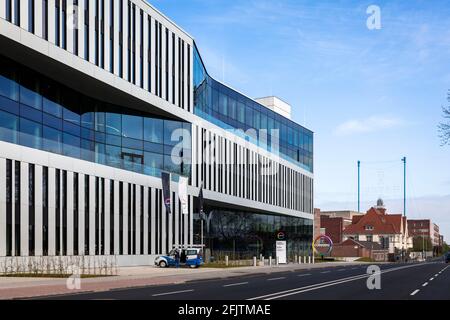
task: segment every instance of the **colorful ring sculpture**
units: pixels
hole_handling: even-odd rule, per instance
[[[315,243],[322,239],[329,243],[329,248],[327,253],[325,254],[330,254],[332,250],[333,246],[333,242],[331,238],[329,236],[325,235],[320,235],[314,240],[312,244],[312,248],[314,253],[323,254],[323,253],[317,251],[316,246],[315,248]]]

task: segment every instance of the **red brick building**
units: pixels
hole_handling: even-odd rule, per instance
[[[359,216],[354,216],[350,225],[346,227],[343,233],[344,237],[344,240],[351,239],[361,242],[372,242],[380,244],[382,249],[387,249],[391,254],[412,248],[412,238],[408,236],[407,220],[402,214],[387,214],[385,208],[381,199],[377,201],[377,206],[369,209],[365,215]]]
[[[418,237],[425,237],[430,239],[433,247],[439,247],[441,244],[441,239],[439,227],[438,225],[434,223],[429,219],[424,219],[422,220],[408,220],[408,232],[413,238]]]

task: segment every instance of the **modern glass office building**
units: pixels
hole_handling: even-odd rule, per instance
[[[242,256],[273,253],[276,233],[282,230],[287,234],[289,253],[300,253],[308,248],[312,235],[313,193],[313,136],[312,132],[209,76],[193,38],[144,0],[46,0],[22,1],[0,0],[0,256],[49,256],[116,255],[122,265],[151,264],[155,255],[166,253],[175,245],[200,243],[198,193],[203,186],[204,205],[209,221],[204,240],[214,256],[232,250]],[[161,172],[171,172],[171,211],[167,212],[163,202]],[[188,177],[188,214],[182,214],[178,193],[179,177]]]

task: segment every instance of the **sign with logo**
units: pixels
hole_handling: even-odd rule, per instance
[[[179,182],[179,199],[181,204],[182,214],[184,215],[188,215],[188,192],[187,194],[188,178],[186,177],[180,177]]]
[[[325,235],[321,235],[315,239],[312,244],[312,248],[314,253],[322,255],[330,255],[331,252],[333,248],[333,242],[331,238],[329,236]]]
[[[278,263],[282,264],[286,264],[287,262],[287,250],[286,241],[276,241],[276,256],[278,260]]]
[[[278,231],[276,234],[276,239],[280,241],[286,240],[286,233],[283,231]]]
[[[170,187],[171,177],[170,173],[164,172],[161,173],[162,177],[162,182],[163,194],[164,202],[166,209],[166,210],[170,215],[171,213],[171,194]]]

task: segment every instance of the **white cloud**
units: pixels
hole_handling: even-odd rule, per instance
[[[372,116],[365,119],[357,119],[349,120],[339,125],[335,130],[335,134],[340,136],[345,135],[350,135],[354,134],[375,132],[380,130],[387,129],[404,125],[404,121],[397,118],[390,117],[376,116]]]

